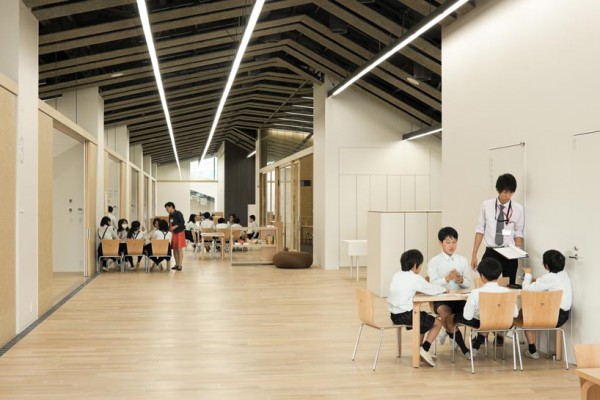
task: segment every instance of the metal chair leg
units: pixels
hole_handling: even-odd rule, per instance
[[[565,359],[565,363],[567,371],[569,368],[568,361],[567,348],[566,341],[566,337],[565,333],[563,329],[558,329],[557,334],[559,330],[560,331],[562,335],[563,347],[564,351],[562,352],[564,353],[563,355]]]
[[[372,370],[375,371],[379,355],[383,337],[383,329],[381,329],[380,332],[380,337],[379,341],[375,358]]]
[[[473,351],[472,342],[472,330],[469,336],[469,343],[470,355],[472,374],[476,373],[475,372],[474,367],[474,359],[472,349]]]
[[[356,360],[355,359],[355,357],[358,347],[361,336],[364,323],[360,325],[359,332],[355,346],[352,357],[352,361]]]

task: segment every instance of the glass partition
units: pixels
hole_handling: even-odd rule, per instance
[[[108,206],[112,206],[114,208],[113,213],[118,219],[125,214],[121,209],[120,197],[121,172],[120,174],[121,161],[112,156],[108,155],[107,159],[108,163],[104,170],[107,171],[108,175],[105,182],[105,202],[104,213],[108,212]]]
[[[139,172],[131,167],[131,178],[130,201],[130,211],[129,220],[139,220],[139,207],[138,203],[139,193]]]

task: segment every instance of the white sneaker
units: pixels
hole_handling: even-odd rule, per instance
[[[429,352],[425,351],[426,350],[422,347],[420,347],[420,355],[421,359],[427,363],[432,367],[435,367],[435,363]]]
[[[533,353],[530,353],[528,349],[527,351],[526,349],[525,356],[532,359],[539,359],[540,357],[539,353],[537,351]]]
[[[135,270],[135,269],[128,260],[127,262],[126,260],[126,269],[130,271]]]
[[[513,340],[514,334],[515,332],[512,330],[510,330],[505,333],[505,336],[511,339],[512,340]]]
[[[471,354],[468,350],[465,354],[464,352],[463,355],[467,360],[471,360]]]
[[[447,331],[444,329],[442,329],[439,334],[438,336],[440,345],[444,345],[445,342],[448,335]]]
[[[109,270],[110,269],[106,266],[103,266],[102,269],[103,272],[108,272]]]
[[[478,349],[472,349],[471,355],[473,356],[471,357],[477,357],[478,353]]]

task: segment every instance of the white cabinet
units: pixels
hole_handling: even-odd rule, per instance
[[[417,249],[423,253],[424,259],[422,274],[425,274],[426,265],[428,260],[440,251],[439,242],[436,235],[441,227],[441,211],[409,211],[389,212],[369,211],[368,216],[368,227],[367,286],[371,292],[382,297],[387,297],[389,293],[389,287],[393,274],[401,269],[400,258],[403,252],[410,249]]]

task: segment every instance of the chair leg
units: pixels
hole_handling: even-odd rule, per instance
[[[470,355],[472,374],[476,373],[475,372],[474,367],[474,359],[472,349],[473,351],[472,344],[472,335],[473,331],[472,330],[469,336],[469,343]]]
[[[380,336],[376,354],[372,370],[375,371],[378,359],[383,338],[383,334],[384,330],[382,329],[380,329]]]
[[[523,370],[522,356],[521,352],[520,343],[517,331],[515,329],[515,334],[513,339],[514,341],[516,337],[516,341],[515,345],[517,349],[519,359],[520,369],[522,372]]]
[[[557,331],[557,335],[560,333],[562,337],[563,346],[564,352],[563,357],[564,355],[566,368],[567,370],[569,369],[568,360],[567,349],[566,340],[566,336],[564,332],[564,330],[560,329],[558,330]]]
[[[356,360],[355,359],[355,357],[358,347],[361,336],[364,323],[360,326],[357,339],[353,353],[352,357],[352,361]]]
[[[397,336],[398,354],[398,358],[400,358],[402,354],[402,348],[401,350],[402,342],[402,329],[400,326],[397,330]]]
[[[452,352],[452,363],[456,362],[455,361],[455,347],[452,342],[451,344]],[[455,339],[456,335],[455,337],[457,331],[457,327],[455,326],[453,330],[453,336]]]

